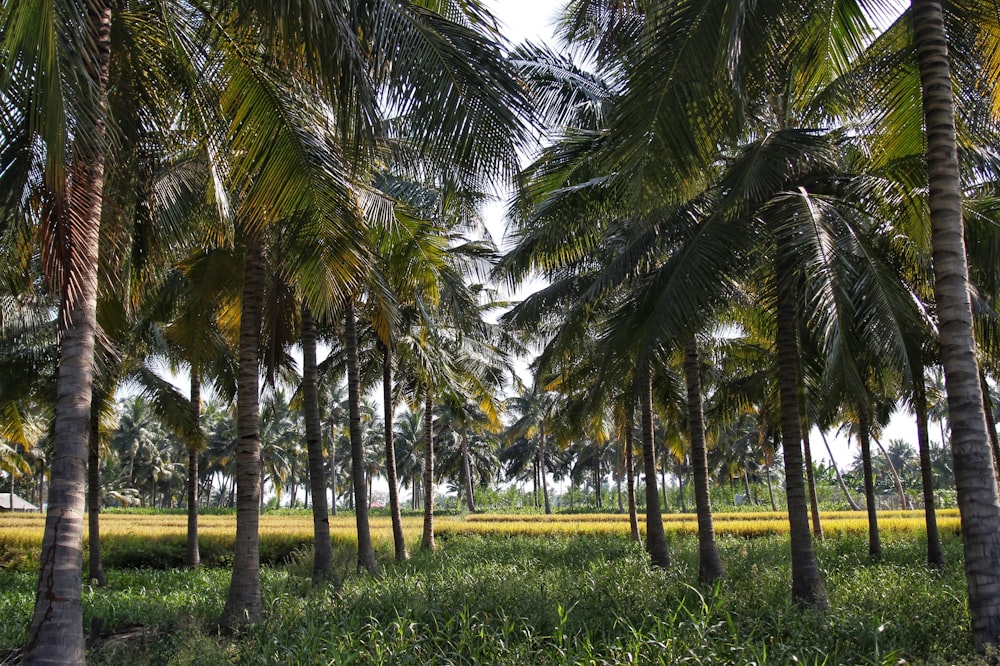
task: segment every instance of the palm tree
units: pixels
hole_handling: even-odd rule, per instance
[[[965,566],[974,639],[977,650],[984,651],[988,645],[1000,645],[1000,571],[989,564],[1000,559],[1000,498],[997,493],[996,474],[988,439],[976,358],[962,210],[961,174],[959,168],[948,39],[940,0],[912,0],[911,7],[927,139],[927,159],[935,299],[938,310],[940,349],[947,390],[949,420],[952,427],[952,447],[965,553]]]
[[[0,61],[6,73],[0,94],[15,105],[13,128],[20,134],[5,136],[4,144],[22,146],[24,155],[42,171],[47,202],[42,222],[45,235],[60,252],[47,252],[43,260],[49,280],[63,294],[60,306],[62,327],[54,428],[55,444],[38,593],[24,662],[83,663],[81,586],[83,493],[85,462],[87,457],[96,316],[98,247],[104,177],[107,94],[111,54],[111,3],[63,6],[58,12],[43,13],[43,3],[4,4],[0,21],[4,28],[0,45]],[[19,210],[31,167],[4,169],[3,191],[17,194],[5,197],[3,215],[5,222],[28,212]],[[43,150],[27,148],[34,143]]]
[[[301,314],[303,361],[302,394],[303,415],[305,423],[309,478],[312,500],[312,510],[314,529],[314,547],[312,581],[315,586],[335,575],[332,568],[333,558],[332,545],[330,540],[329,521],[326,490],[327,486],[324,462],[317,374],[316,341],[316,328],[312,313],[308,306],[303,304]]]
[[[691,447],[691,457],[694,474],[696,507],[698,519],[699,557],[699,580],[706,583],[712,583],[723,575],[723,568],[716,544],[712,517],[708,483],[708,471],[702,398],[699,357],[696,341],[692,338],[684,352],[685,357],[684,368],[687,387],[688,419]]]

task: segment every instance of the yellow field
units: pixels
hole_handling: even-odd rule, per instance
[[[628,515],[611,514],[535,515],[477,514],[466,516],[435,516],[436,534],[491,533],[532,534],[629,533]],[[111,539],[118,537],[133,542],[145,540],[182,539],[186,532],[186,517],[182,515],[159,515],[108,513],[101,516],[102,535]],[[788,533],[788,522],[784,513],[718,513],[714,515],[715,533],[723,535],[753,536]],[[45,517],[39,514],[0,514],[0,543],[12,546],[40,545]],[[312,533],[312,520],[310,514],[297,515],[261,515],[260,532],[263,539],[297,540],[308,541]],[[867,532],[867,520],[862,512],[828,512],[821,514],[824,531],[829,535]],[[921,531],[925,528],[922,511],[889,511],[879,513],[879,529],[888,532]],[[235,535],[235,516],[207,515],[199,518],[200,537],[206,541],[229,541]],[[339,516],[330,518],[331,536],[334,542],[347,543],[355,539],[355,520],[353,516]],[[666,514],[663,518],[667,533],[697,533],[697,523],[694,514]],[[378,544],[391,544],[391,524],[389,518],[379,516],[370,519],[373,540]],[[958,510],[940,510],[937,515],[940,530],[959,532]],[[421,516],[404,516],[404,530],[409,541],[419,537],[422,523]],[[644,529],[644,519],[640,515],[640,529]]]

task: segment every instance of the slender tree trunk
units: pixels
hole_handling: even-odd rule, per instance
[[[652,400],[652,384],[649,369],[645,368],[642,372],[639,384],[643,454],[646,500],[646,549],[654,566],[666,568],[670,566],[670,554],[665,535],[659,503],[659,494],[656,487],[656,474]]]
[[[406,561],[409,557],[402,527],[394,442],[394,414],[392,352],[388,347],[382,344],[383,358],[383,393],[384,415],[384,433],[387,481],[389,492],[389,502],[392,525],[395,557],[397,561]]]
[[[427,550],[435,550],[435,540],[433,520],[434,453],[433,440],[433,400],[430,385],[426,387],[424,424],[425,432],[424,489],[424,515],[421,548]]]
[[[110,50],[111,7],[107,0],[90,4],[89,25],[94,36],[95,57],[90,72],[98,100],[93,131],[95,142],[77,141],[73,177],[69,187],[69,211],[54,211],[58,215],[71,216],[77,221],[71,251],[73,262],[72,285],[66,284],[62,305],[65,325],[60,342],[56,395],[53,455],[36,599],[23,663],[84,664],[84,647],[82,609],[82,570],[84,493],[88,453],[94,361],[98,254],[105,157],[104,135]]]
[[[815,483],[815,475],[812,461],[810,441],[807,428],[803,427],[802,431],[803,433],[802,446],[806,471],[813,530],[814,537],[820,540],[824,538]]]
[[[928,565],[933,568],[940,568],[944,566],[944,555],[936,519],[933,472],[931,462],[929,441],[927,407],[924,381],[921,367],[919,371],[914,371],[914,388],[913,405],[916,417],[918,448],[920,460],[922,488],[924,504],[925,521],[927,536],[927,557]]]
[[[536,509],[540,506],[539,495],[539,479],[538,458],[537,451],[532,463],[533,478],[532,476],[533,488],[533,498],[534,506]]]
[[[632,418],[630,416],[626,431],[625,463],[627,480],[627,493],[630,528],[630,535],[632,540],[636,542],[641,542],[641,538],[638,521],[635,492],[634,453],[633,428]]]
[[[913,0],[911,4],[927,131],[930,221],[941,356],[947,390],[955,475],[965,555],[965,566],[974,641],[978,651],[985,651],[987,645],[1000,645],[1000,530],[1000,502],[986,427],[976,359],[962,218],[961,187],[955,133],[951,75],[941,2],[937,0]]]
[[[306,435],[306,445],[308,460],[309,481],[313,496],[312,513],[314,532],[314,555],[312,573],[312,585],[316,586],[335,577],[333,569],[333,557],[326,492],[327,485],[322,443],[322,423],[319,406],[316,329],[315,320],[309,307],[303,303],[301,310],[301,317],[303,362],[302,401]]]
[[[838,468],[824,431],[820,427],[820,433],[825,447],[827,451],[837,479],[839,484],[848,504],[853,511],[858,511],[862,510],[852,497],[846,484]]]
[[[676,467],[677,471],[678,486],[678,497],[679,509],[681,513],[687,513],[686,506],[685,491],[683,475],[684,472],[683,467],[683,460],[678,462]]]
[[[667,495],[666,470],[666,456],[664,456],[664,460],[659,469],[660,477],[660,484],[662,488],[662,509],[665,509],[669,507],[669,503]]]
[[[546,442],[545,427],[544,422],[540,424],[540,440],[537,452],[538,466],[544,503],[545,514],[550,515],[552,511],[547,485],[546,474],[546,465],[545,452]]]
[[[337,443],[333,429],[333,422],[331,419],[331,432],[329,452],[330,486],[331,494],[330,513],[333,517],[337,517],[337,500],[338,496],[337,487],[337,464],[336,447]]]
[[[260,239],[249,239],[247,244],[239,340],[239,364],[237,394],[236,499],[237,522],[234,560],[230,587],[220,623],[223,628],[232,629],[244,624],[258,621],[262,615],[259,550],[259,513],[262,496],[262,475],[259,420],[259,345],[265,283],[264,257]]]
[[[691,447],[690,452],[694,478],[696,509],[698,525],[699,557],[699,580],[704,583],[711,583],[725,574],[716,544],[709,486],[707,456],[699,361],[699,356],[695,342],[692,338],[685,350],[685,369],[689,431]]]
[[[757,504],[752,495],[747,471],[744,466],[742,477],[744,488],[746,495],[746,500],[748,504],[755,505]]]
[[[93,396],[90,423],[88,447],[88,487],[87,491],[88,521],[89,569],[88,578],[91,582],[96,581],[97,586],[102,587],[107,586],[107,580],[103,568],[101,549],[100,524],[100,513],[102,501],[100,487],[99,450],[100,446],[99,435],[99,417],[102,406],[102,399],[98,396]],[[13,497],[13,473],[11,479],[11,497]]]
[[[599,453],[595,458],[594,463],[594,475],[595,497],[596,509],[603,509],[602,504],[603,500],[602,495],[601,466],[601,458]]]
[[[469,449],[469,443],[466,425],[463,424],[461,428],[461,451],[464,481],[464,487],[470,513],[476,513]]]
[[[799,410],[799,354],[796,326],[796,306],[793,285],[795,281],[794,273],[782,258],[776,261],[775,278],[778,290],[776,348],[778,362],[782,445],[784,457],[788,519],[790,527],[790,545],[792,565],[792,597],[795,602],[819,608],[828,608],[829,604],[813,548],[803,474],[801,421]]]
[[[994,410],[990,394],[990,390],[985,371],[980,367],[979,375],[981,388],[983,399],[983,407],[986,420],[987,432],[989,436],[992,451],[995,471],[1000,480],[1000,439],[998,436],[994,414]]]
[[[766,483],[772,512],[777,512],[777,508],[775,498],[773,493],[773,489],[771,475],[771,465],[767,464],[765,467],[765,471]]]
[[[189,442],[187,448],[188,459],[187,497],[187,519],[186,564],[187,568],[197,568],[200,564],[199,536],[198,523],[198,499],[199,481],[198,446],[196,442]],[[190,370],[190,397],[193,423],[200,431],[201,397],[201,378],[199,368],[193,364]]]
[[[873,559],[879,559],[882,554],[877,516],[877,504],[874,489],[873,469],[870,446],[870,425],[866,409],[861,409],[859,413],[859,442],[861,447],[864,478],[865,499],[867,509],[869,532],[869,556]]]
[[[358,354],[358,341],[356,327],[356,320],[353,297],[348,297],[345,308],[345,338],[346,342],[349,406],[349,426],[351,445],[351,458],[352,480],[358,542],[358,568],[374,574],[378,571],[371,538],[366,497],[367,485],[361,422],[360,368]]]
[[[901,479],[895,466],[890,457],[888,452],[877,438],[871,437],[882,453],[886,460],[887,465],[894,482],[900,501],[900,510],[907,510],[907,499]]]

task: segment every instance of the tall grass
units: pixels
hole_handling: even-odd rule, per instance
[[[697,542],[688,534],[672,535],[673,566],[665,571],[650,568],[642,547],[617,534],[461,534],[444,532],[437,553],[417,552],[411,562],[396,564],[386,555],[379,578],[354,572],[351,547],[339,546],[341,587],[309,590],[309,549],[297,551],[282,565],[263,570],[266,620],[235,636],[218,636],[214,623],[223,603],[229,574],[223,570],[111,571],[108,589],[85,588],[85,615],[104,617],[107,626],[143,625],[145,631],[132,639],[106,642],[90,654],[92,663],[121,664],[550,664],[819,664],[974,663],[966,609],[960,540],[950,534],[944,539],[949,565],[938,573],[925,568],[923,538],[907,533],[886,534],[882,561],[868,562],[865,537],[848,533],[816,544],[831,596],[832,610],[821,614],[791,606],[787,538],[721,536],[718,543],[728,570],[726,580],[711,589],[697,586]],[[29,573],[0,572],[0,649],[21,643],[30,614],[34,577]]]

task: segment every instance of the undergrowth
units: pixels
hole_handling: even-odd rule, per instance
[[[673,564],[668,570],[651,569],[642,547],[616,535],[548,536],[454,535],[443,539],[438,552],[416,552],[408,563],[383,562],[383,573],[376,577],[350,571],[339,586],[310,590],[308,550],[301,551],[284,565],[263,569],[262,582],[266,608],[264,621],[234,636],[219,636],[215,623],[224,601],[230,573],[223,570],[110,570],[108,589],[84,588],[85,621],[101,616],[108,628],[141,625],[147,629],[128,640],[107,640],[91,651],[90,662],[101,664],[526,664],[817,664],[978,663],[972,654],[959,540],[949,536],[945,542],[949,565],[941,572],[926,569],[922,539],[903,535],[887,537],[881,562],[869,562],[864,538],[846,534],[816,544],[831,600],[830,612],[807,611],[791,605],[787,538],[719,539],[728,577],[714,587],[697,586],[697,540],[679,535],[671,541]],[[0,571],[1,649],[23,643],[33,598],[34,575]],[[347,573],[350,551],[342,551],[339,574]]]

